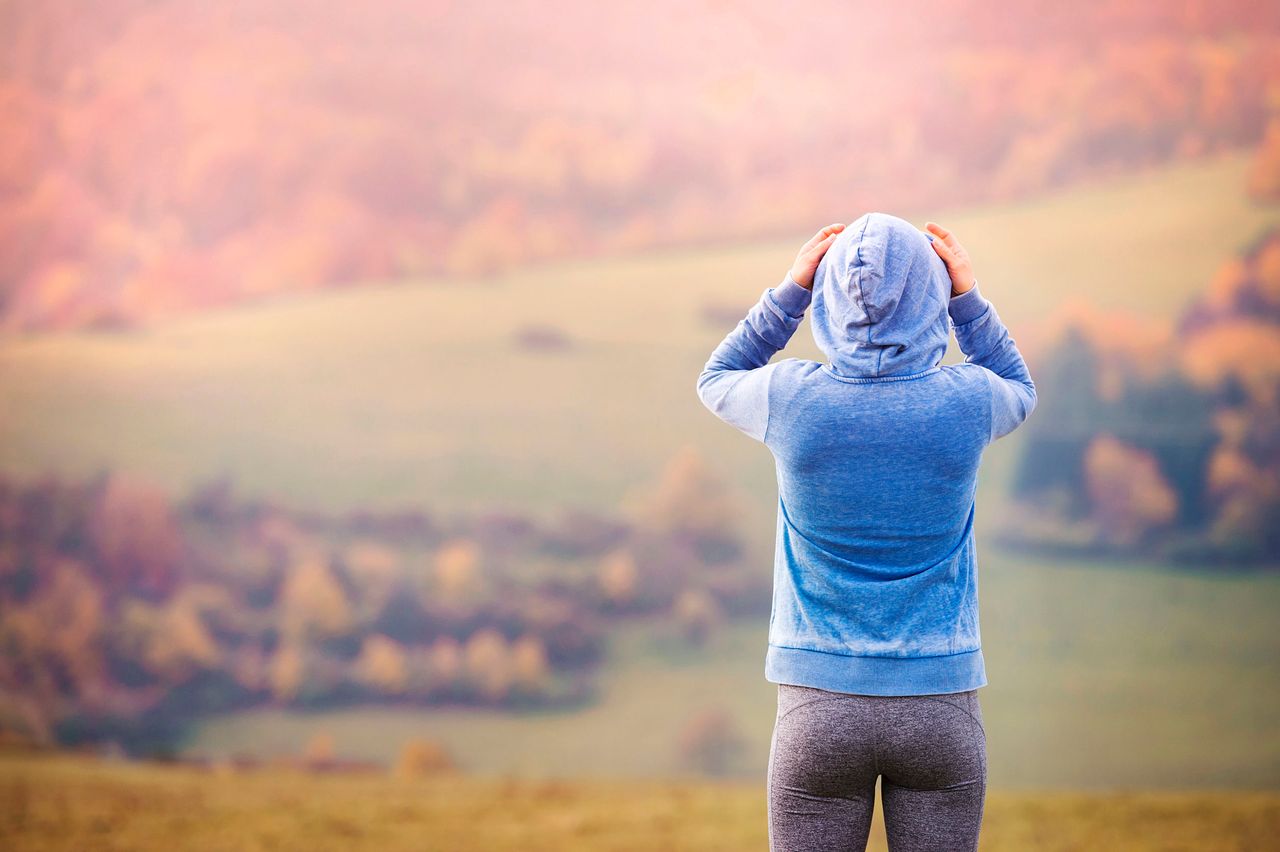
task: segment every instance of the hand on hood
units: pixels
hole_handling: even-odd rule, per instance
[[[795,260],[789,273],[793,281],[807,290],[812,288],[815,271],[820,261],[838,234],[845,228],[845,224],[835,223],[821,230],[802,247]]]
[[[903,218],[873,211],[850,224],[837,235],[817,266],[813,285],[812,328],[816,343],[829,360],[835,375],[852,378],[872,378],[913,375],[938,366],[946,352],[950,331],[948,304],[953,284],[945,261],[930,245],[930,238]]]
[[[952,283],[951,297],[962,295],[972,288],[976,280],[969,255],[952,232],[933,222],[928,222],[926,226],[932,246],[946,264]]]

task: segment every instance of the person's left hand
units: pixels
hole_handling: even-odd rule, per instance
[[[845,228],[844,224],[837,223],[828,226],[820,231],[803,246],[796,257],[789,274],[795,282],[806,289],[812,289],[816,269],[827,250],[841,231]]]

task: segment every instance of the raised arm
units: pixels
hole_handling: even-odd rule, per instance
[[[1037,401],[1035,385],[1023,358],[992,303],[979,290],[968,254],[952,233],[933,222],[926,225],[934,248],[947,265],[953,286],[948,308],[959,346],[967,362],[984,366],[992,394],[991,441],[1010,433],[1025,421],[1034,409]]]
[[[723,420],[757,440],[763,441],[768,425],[768,386],[773,370],[769,360],[785,346],[800,324],[812,297],[811,290],[816,266],[844,225],[836,224],[823,229],[805,244],[788,274],[780,284],[766,290],[747,314],[713,351],[697,380],[697,394],[705,406]]]

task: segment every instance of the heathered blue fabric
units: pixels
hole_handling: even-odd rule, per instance
[[[977,473],[984,448],[1025,421],[1036,405],[1036,389],[1024,361],[992,304],[975,287],[953,299],[947,269],[928,242],[932,238],[901,218],[870,212],[847,226],[818,265],[812,293],[787,277],[763,296],[714,351],[697,381],[698,396],[714,414],[767,446],[775,458],[778,489],[777,531],[772,606],[764,673],[769,681],[867,695],[911,695],[959,692],[987,685],[979,631],[977,566],[973,530]],[[793,335],[811,303],[813,336],[829,363],[790,358],[769,362]],[[952,328],[966,361],[941,366]]]

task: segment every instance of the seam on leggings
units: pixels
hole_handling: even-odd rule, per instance
[[[980,730],[983,742],[980,748],[975,737],[973,742],[977,764],[982,767],[984,776],[988,773],[984,754],[986,749],[986,741],[985,728],[979,720],[978,725]],[[977,702],[976,694],[970,694],[969,702]],[[976,715],[971,713],[974,717],[976,722]]]
[[[941,703],[954,708],[963,712],[971,718],[978,726],[985,736],[985,728],[975,714],[966,707],[941,699],[935,698],[931,696],[917,696]]]
[[[874,706],[871,712],[871,725],[873,733],[873,767],[875,775],[878,778],[881,774],[880,763],[881,749],[882,751],[880,726],[882,713]]]
[[[785,718],[795,711],[811,704],[829,701],[838,701],[843,700],[843,696],[833,696],[831,697],[820,697],[808,699],[790,708],[779,716],[777,720],[779,722],[783,721]]]

